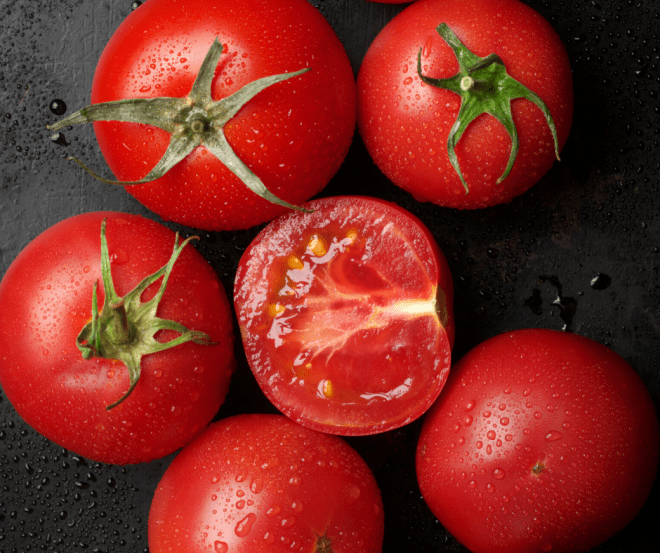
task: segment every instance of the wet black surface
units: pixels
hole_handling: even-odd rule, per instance
[[[575,113],[571,135],[558,164],[531,190],[509,204],[469,213],[419,203],[387,181],[373,165],[357,134],[347,160],[322,195],[361,193],[393,200],[417,215],[429,226],[449,260],[455,282],[457,334],[455,359],[486,338],[504,331],[528,327],[565,329],[602,342],[624,357],[640,373],[660,410],[660,281],[659,98],[660,82],[658,25],[660,5],[652,0],[527,1],[551,22],[565,43],[574,73]],[[93,167],[104,167],[91,127],[66,131],[53,140],[44,125],[87,104],[96,62],[110,35],[133,8],[130,0],[2,0],[0,10],[0,276],[29,240],[63,218],[86,211],[115,210],[137,213],[160,220],[122,190],[94,181],[66,159],[70,154],[83,158]],[[140,466],[108,466],[85,460],[48,442],[24,424],[0,392],[0,552],[55,551],[147,551],[147,519],[150,500],[158,480],[173,456]],[[422,500],[415,479],[413,454],[420,422],[379,436],[348,440],[367,460],[381,486],[386,510],[385,552],[464,551],[434,518]],[[312,0],[332,25],[345,46],[355,71],[376,33],[403,7],[353,0]],[[632,524],[594,552],[656,552],[660,549],[657,527],[660,491],[657,483],[646,506]],[[258,229],[231,233],[202,233],[198,246],[230,292],[237,260]],[[258,389],[238,349],[241,363],[219,417],[250,411],[273,412]],[[192,230],[166,224],[188,236]]]

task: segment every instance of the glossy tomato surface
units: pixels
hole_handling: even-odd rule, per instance
[[[444,385],[449,369],[454,332],[452,280],[445,259],[429,231],[417,218],[394,204],[371,198],[344,196],[312,201],[305,205],[314,210],[312,214],[292,213],[273,221],[255,238],[241,259],[235,280],[234,301],[248,362],[262,390],[280,411],[303,425],[326,432],[344,435],[372,434],[401,426],[420,416],[429,407]]]
[[[634,369],[610,349],[594,341],[572,334],[548,330],[533,329],[501,334],[482,343],[463,357],[455,366],[443,393],[426,417],[419,440],[416,460],[418,480],[424,499],[443,525],[470,550],[483,553],[562,552],[586,551],[609,538],[629,523],[641,508],[649,494],[657,468],[660,441],[657,416],[648,391]]]
[[[304,428],[282,416],[253,414],[230,417],[211,425],[179,454],[165,472],[156,490],[149,514],[149,548],[152,553],[243,553],[324,552],[380,553],[383,539],[384,516],[379,489],[371,472],[358,453],[341,439]]]
[[[417,73],[417,53],[421,50],[422,74],[436,79],[453,77],[460,69],[455,54],[435,29],[442,23],[446,23],[471,52],[481,57],[495,53],[503,60],[509,75],[536,93],[547,105],[555,122],[560,149],[566,142],[571,125],[573,106],[572,79],[568,56],[560,39],[547,21],[538,13],[518,0],[420,0],[403,10],[382,29],[367,51],[358,74],[358,129],[374,162],[391,181],[411,193],[416,199],[459,209],[474,209],[507,202],[526,191],[548,171],[556,159],[553,138],[542,112],[530,101],[518,99],[510,104],[514,122],[517,126],[520,148],[511,172],[500,185],[495,183],[505,170],[511,150],[511,140],[504,127],[490,114],[482,114],[470,124],[456,146],[458,162],[469,189],[467,194],[449,159],[447,145],[449,133],[456,120],[462,100],[458,94],[423,83]]]
[[[148,0],[124,20],[105,47],[95,71],[91,98],[92,104],[125,98],[186,97],[190,92],[205,55],[216,37],[225,46],[212,84],[212,100],[224,99],[259,78],[311,68],[306,74],[274,85],[256,95],[224,127],[225,136],[238,157],[257,175],[274,195],[293,204],[301,204],[323,188],[336,172],[348,151],[355,128],[355,81],[347,55],[327,20],[305,0],[243,0],[236,2],[209,0]],[[193,227],[214,230],[246,228],[269,220],[287,210],[255,195],[202,145],[164,176],[150,183],[126,187],[129,193],[161,217]],[[159,128],[132,123],[96,122],[94,127],[103,156],[117,178],[124,181],[141,179],[155,166],[169,144],[169,134]]]
[[[47,229],[26,246],[8,269],[0,284],[0,382],[4,392],[22,418],[40,433],[66,449],[93,460],[117,464],[137,463],[159,458],[180,448],[210,422],[224,399],[234,365],[232,316],[224,288],[210,266],[191,245],[187,245],[177,259],[156,313],[159,317],[179,322],[187,328],[206,332],[216,344],[207,347],[190,342],[141,358],[142,374],[131,395],[111,410],[105,409],[123,396],[130,387],[127,367],[116,359],[83,358],[76,345],[77,336],[92,316],[92,289],[97,288],[99,311],[105,298],[101,278],[101,223],[105,217],[111,272],[116,292],[122,297],[146,277],[168,263],[174,247],[176,233],[155,222],[136,215],[113,212],[94,212],[71,217]],[[160,284],[159,280],[142,293],[143,302],[155,296]],[[160,330],[155,339],[165,342],[178,336],[171,330]]]

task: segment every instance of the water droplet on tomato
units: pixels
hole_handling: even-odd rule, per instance
[[[558,431],[554,430],[553,430],[549,432],[545,435],[546,442],[547,441],[555,441],[561,439],[564,435]]]
[[[493,493],[495,490],[495,486],[492,484],[488,483],[486,487],[488,493]]]
[[[499,468],[495,468],[492,472],[493,477],[498,480],[502,480],[505,476],[505,471],[501,468],[497,467]]]
[[[523,392],[523,396],[526,397],[530,395],[531,394],[531,390],[530,388],[526,388]]]
[[[274,504],[266,511],[266,515],[270,517],[274,517],[278,515],[281,511],[282,510],[280,506],[278,504]]]
[[[489,430],[491,431],[488,431],[486,436],[487,436],[488,439],[493,440],[496,438],[496,434],[493,430]]]
[[[542,413],[538,411],[537,410],[534,414],[534,418],[537,419],[543,418],[542,417]]]
[[[477,488],[478,484],[477,483],[475,480],[471,480],[468,484],[469,487],[473,489]]]
[[[345,492],[346,497],[349,504],[353,503],[359,498],[361,493],[359,488],[356,484],[351,484],[346,487]]]
[[[227,543],[218,540],[214,542],[214,549],[216,553],[227,553],[228,549],[228,547]]]
[[[473,421],[473,417],[469,415],[467,415],[464,420],[465,427],[466,426],[470,426]]]
[[[242,538],[247,537],[250,531],[252,526],[257,519],[256,515],[254,513],[250,513],[238,522],[234,530],[234,531],[237,536]]]
[[[112,254],[110,254],[110,262],[116,265],[121,265],[126,263],[129,259],[127,252],[121,248],[114,248]]]
[[[258,493],[262,490],[263,486],[263,480],[260,478],[256,478],[256,477],[251,480],[251,481],[249,485],[250,489],[254,494]]]
[[[292,503],[291,507],[294,513],[301,513],[303,509],[303,505],[301,501],[300,500],[296,500]]]
[[[506,426],[510,423],[509,418],[506,417],[502,417],[500,420],[500,424],[503,426]]]

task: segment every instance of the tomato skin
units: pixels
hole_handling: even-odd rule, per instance
[[[297,205],[319,192],[336,172],[349,149],[356,123],[355,81],[350,63],[341,43],[323,16],[305,0],[243,0],[236,2],[209,0],[149,0],[129,15],[108,42],[97,65],[92,88],[92,104],[125,98],[182,97],[188,96],[204,56],[216,37],[228,48],[219,61],[212,92],[214,101],[227,97],[258,78],[312,67],[305,75],[272,86],[251,99],[224,128],[227,139],[236,153],[277,197]],[[209,230],[244,229],[269,220],[287,210],[256,196],[202,145],[196,150],[164,176],[151,183],[128,186],[127,191],[166,220]],[[157,163],[169,143],[169,134],[159,128],[131,123],[98,122],[94,125],[101,152],[119,180],[141,179]]]
[[[418,480],[424,499],[443,525],[464,545],[474,552],[573,552],[589,550],[622,529],[640,510],[650,491],[657,468],[660,439],[657,416],[650,395],[639,376],[622,358],[603,345],[576,335],[549,330],[531,329],[499,335],[474,348],[455,365],[443,393],[425,419],[419,440],[416,460]]]
[[[452,280],[446,260],[427,228],[413,215],[390,202],[365,197],[345,196],[317,200],[304,204],[315,211],[311,214],[291,213],[272,221],[253,241],[241,258],[235,279],[234,302],[248,362],[264,394],[283,413],[303,425],[324,432],[343,435],[373,434],[402,426],[417,418],[432,404],[447,379],[454,336]],[[317,251],[317,239],[325,244]]]
[[[157,312],[161,318],[176,320],[188,328],[207,332],[217,345],[203,346],[188,342],[165,351],[143,356],[141,378],[131,394],[123,403],[107,412],[106,407],[121,398],[129,388],[128,371],[122,363],[114,360],[95,358],[84,360],[76,346],[77,335],[92,316],[92,288],[100,278],[101,222],[107,217],[107,236],[113,281],[118,294],[122,296],[135,287],[143,278],[159,269],[170,260],[176,234],[160,224],[140,216],[111,212],[97,212],[70,217],[44,231],[25,247],[10,266],[0,285],[0,382],[7,397],[24,420],[40,433],[61,446],[87,458],[107,463],[126,464],[147,461],[169,454],[185,444],[213,418],[224,399],[233,369],[233,329],[230,307],[221,283],[209,265],[191,245],[185,247],[175,264]],[[160,284],[160,279],[143,293],[144,301],[154,296]],[[169,331],[161,331],[162,340],[170,340],[177,335]],[[100,310],[104,298],[103,285],[98,285]]]
[[[483,57],[495,52],[502,58],[510,76],[537,93],[547,105],[555,121],[560,149],[566,142],[571,125],[573,105],[572,80],[568,57],[559,37],[542,16],[518,0],[421,0],[406,8],[386,25],[367,51],[358,74],[358,129],[374,162],[392,182],[411,193],[416,199],[458,209],[476,209],[507,202],[526,191],[549,170],[556,158],[551,133],[540,110],[529,101],[518,99],[512,102],[513,119],[518,129],[520,148],[512,170],[502,183],[495,184],[505,169],[511,150],[511,140],[501,124],[489,114],[481,115],[469,125],[456,147],[459,165],[469,187],[468,195],[447,156],[447,136],[458,115],[461,99],[456,93],[426,85],[417,74],[417,55],[422,48],[422,74],[435,78],[447,78],[457,74],[458,64],[454,54],[435,29],[442,22],[447,23],[472,53]]]
[[[149,516],[149,548],[152,553],[200,553],[210,551],[241,553],[275,553],[295,551],[350,551],[356,553],[381,553],[384,527],[383,508],[379,490],[371,471],[359,455],[341,439],[306,429],[279,415],[252,414],[231,417],[213,424],[182,450],[165,472],[154,495]],[[314,548],[318,535],[331,539],[331,549]]]

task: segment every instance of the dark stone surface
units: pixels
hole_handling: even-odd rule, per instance
[[[574,72],[575,114],[571,135],[559,162],[535,187],[509,204],[474,212],[461,212],[420,203],[388,182],[372,163],[357,134],[345,163],[322,195],[359,193],[391,199],[420,217],[433,232],[450,263],[456,287],[457,358],[483,340],[501,332],[527,327],[566,329],[606,344],[626,359],[642,376],[660,410],[660,297],[659,90],[660,86],[658,24],[660,5],[652,0],[530,0],[526,2],[550,21],[566,45]],[[64,108],[68,114],[87,103],[96,61],[113,31],[131,11],[131,0],[2,0],[0,10],[0,276],[30,239],[61,219],[85,211],[114,210],[137,213],[160,220],[120,188],[96,182],[65,158],[72,154],[83,158],[93,167],[105,167],[90,126],[65,131],[53,142],[47,128]],[[23,422],[0,392],[0,552],[56,551],[147,552],[147,522],[150,500],[159,479],[173,456],[136,467],[108,466],[82,459],[50,443]],[[433,517],[421,498],[415,479],[413,453],[421,423],[378,436],[348,440],[371,466],[381,486],[386,510],[385,552],[437,552],[464,551]],[[337,32],[356,72],[369,44],[386,22],[405,7],[354,0],[312,0]],[[636,553],[658,551],[657,514],[660,507],[660,492],[657,483],[644,510],[624,531],[593,551]],[[229,293],[239,256],[259,229],[230,233],[202,233],[196,246],[214,267]],[[247,411],[271,412],[238,349],[240,365],[218,418]],[[191,230],[166,224],[188,235]]]

